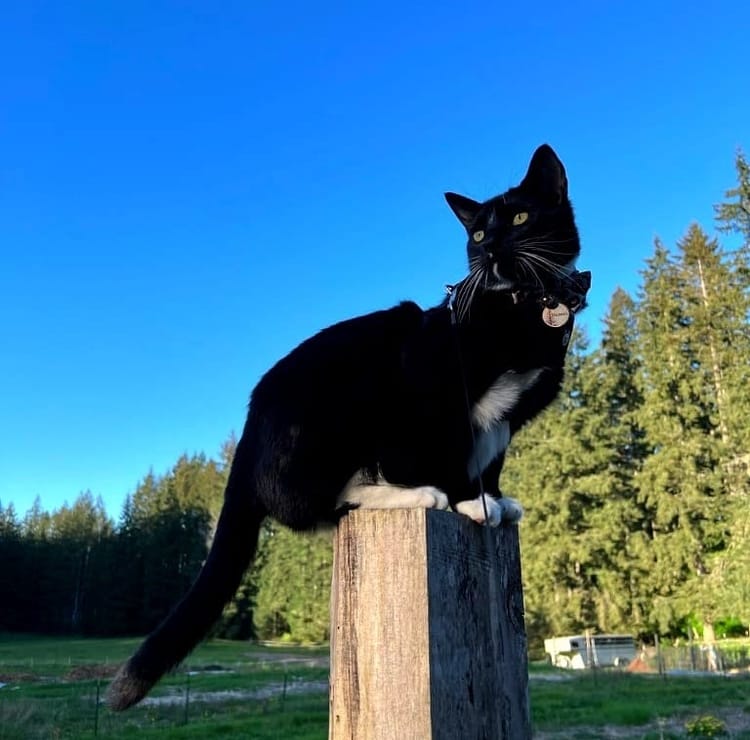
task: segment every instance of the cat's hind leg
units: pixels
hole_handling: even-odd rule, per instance
[[[486,523],[494,528],[503,522],[514,523],[518,522],[523,516],[523,508],[517,500],[509,497],[495,498],[486,493],[474,499],[459,502],[454,506],[457,512],[470,518],[481,525]]]
[[[368,509],[426,508],[443,509],[449,509],[449,503],[447,495],[441,490],[431,486],[411,487],[406,487],[390,484],[381,478],[375,483],[364,483],[359,473],[351,479],[337,500],[337,509],[357,508]]]

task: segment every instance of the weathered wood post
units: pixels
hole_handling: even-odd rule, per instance
[[[518,534],[516,526],[487,529],[453,513],[419,509],[352,511],[340,521],[335,539],[331,613],[331,674],[329,740],[524,740],[531,737],[528,703],[528,677]]]

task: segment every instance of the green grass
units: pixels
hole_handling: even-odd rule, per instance
[[[310,740],[327,737],[328,715],[328,693],[319,689],[309,694],[296,694],[293,689],[302,682],[326,684],[328,676],[327,666],[309,665],[328,655],[328,647],[271,647],[231,641],[211,641],[199,647],[189,658],[186,668],[197,673],[188,677],[184,670],[167,676],[151,691],[151,696],[177,695],[181,701],[175,706],[138,706],[120,715],[102,708],[96,713],[97,680],[72,680],[66,677],[76,667],[109,664],[112,670],[138,646],[140,639],[85,639],[0,635],[0,679],[9,684],[0,690],[0,740],[31,740],[53,738],[92,738],[96,722],[98,736],[110,738],[256,738]],[[207,702],[200,700],[200,693],[230,691],[255,692],[272,687],[273,694],[260,698],[246,697]],[[98,688],[103,695],[109,680],[101,679]],[[190,697],[186,719],[184,698],[188,688]],[[225,669],[224,673],[208,673],[216,668]],[[282,688],[286,682],[288,688],[285,696]]]
[[[31,673],[38,676],[57,676],[66,674],[72,667],[91,664],[118,664],[125,660],[139,645],[143,638],[82,638],[46,637],[0,633],[0,675],[9,672]],[[328,646],[302,647],[298,646],[268,647],[239,641],[221,640],[211,640],[199,646],[191,655],[186,663],[188,668],[218,665],[228,668],[245,664],[249,661],[262,663],[275,655],[293,656],[302,660],[328,656]]]
[[[530,695],[534,731],[551,731],[561,728],[585,728],[596,736],[596,730],[605,726],[628,727],[632,728],[648,725],[657,726],[660,720],[673,719],[681,723],[700,714],[720,714],[724,711],[740,712],[747,718],[746,727],[738,737],[750,739],[750,677],[725,677],[686,676],[662,678],[658,676],[621,673],[593,673],[555,671],[551,668],[548,673],[557,674],[561,680],[530,680]]]
[[[328,722],[328,703],[326,694],[287,697],[283,704],[280,698],[264,701],[247,700],[190,705],[186,723],[184,707],[137,707],[124,714],[115,714],[101,709],[98,720],[98,736],[109,738],[239,738],[276,739],[281,737],[293,740],[321,740],[327,736]],[[95,716],[95,686],[78,685],[67,694],[53,699],[31,696],[0,700],[0,739],[5,740],[46,740],[50,738],[94,738]]]
[[[213,674],[202,669],[188,678],[183,671],[166,677],[151,693],[156,697],[172,694],[180,698],[177,705],[138,706],[120,715],[99,707],[97,736],[108,738],[242,738],[312,740],[327,738],[328,698],[323,687],[327,680],[327,667],[319,661],[328,654],[327,648],[266,647],[226,641],[212,641],[198,648],[187,663],[190,669],[223,667],[227,672]],[[686,738],[685,721],[707,714],[723,717],[730,711],[735,719],[734,739],[750,740],[750,678],[694,677],[666,678],[620,673],[564,671],[532,663],[530,689],[534,733],[556,738],[602,738],[606,728],[617,727],[624,738]],[[31,740],[53,738],[87,739],[95,736],[97,680],[70,680],[69,671],[76,666],[116,664],[129,655],[140,641],[136,639],[83,640],[0,635],[0,674],[9,684],[0,690],[0,740]],[[265,687],[276,687],[274,694],[200,702],[200,693],[228,691],[256,692]],[[319,687],[315,693],[298,694],[291,687],[285,697],[278,689],[286,681],[288,688],[303,682]],[[186,721],[184,697],[188,688],[190,697]],[[747,718],[746,727],[737,730],[737,718]],[[102,678],[98,685],[102,695],[108,682]]]

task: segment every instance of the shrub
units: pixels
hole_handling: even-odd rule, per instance
[[[687,722],[685,725],[688,736],[700,738],[712,738],[722,736],[727,734],[726,725],[721,719],[711,715],[703,715]]]
[[[742,637],[748,635],[748,626],[739,619],[735,617],[726,617],[716,621],[715,626],[715,632],[718,637],[724,638]]]

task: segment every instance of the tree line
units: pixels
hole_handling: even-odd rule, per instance
[[[590,629],[679,636],[690,626],[707,636],[745,629],[750,621],[750,209],[750,166],[741,151],[736,157],[737,184],[716,207],[716,229],[735,245],[729,250],[697,224],[691,224],[673,249],[656,240],[635,296],[618,288],[611,298],[600,343],[592,348],[579,332],[572,345],[563,392],[554,405],[513,439],[501,482],[504,490],[522,500],[527,511],[521,529],[527,627],[532,644],[550,635]],[[182,456],[165,475],[148,474],[126,499],[118,522],[110,520],[101,501],[88,492],[51,514],[38,502],[22,516],[0,503],[0,630],[91,635],[139,635],[153,628],[191,583],[206,556],[234,449],[231,437],[214,460],[202,455]],[[256,560],[214,631],[215,636],[313,641],[327,640],[331,555],[331,534],[297,535],[269,520],[264,525]]]
[[[527,504],[527,517],[521,529],[528,627],[532,636],[574,633],[591,626],[603,631],[679,634],[689,626],[704,631],[705,638],[750,624],[750,313],[750,169],[742,152],[736,157],[737,186],[727,192],[727,201],[715,207],[717,229],[739,245],[728,250],[694,222],[671,251],[658,239],[643,269],[637,296],[618,289],[611,298],[600,344],[589,352],[582,336],[571,355],[564,390],[555,405],[517,437],[511,446],[503,483]]]
[[[223,446],[217,461],[203,455],[182,456],[167,473],[159,477],[150,472],[126,498],[117,523],[108,518],[103,502],[86,491],[72,503],[52,512],[43,511],[39,498],[23,517],[18,516],[12,504],[0,508],[0,631],[10,631],[107,636],[143,634],[154,628],[192,583],[206,557],[218,514],[235,445],[233,436]],[[239,639],[256,638],[319,642],[328,637],[328,595],[332,557],[330,533],[297,535],[267,519],[262,530],[257,558],[214,630],[214,636]]]

